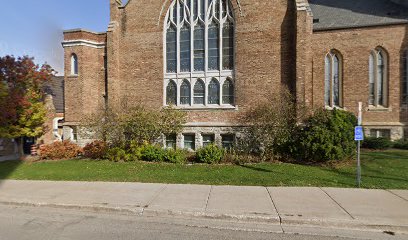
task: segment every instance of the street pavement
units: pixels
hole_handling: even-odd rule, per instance
[[[210,220],[217,220],[228,221],[233,228],[246,229],[250,226],[254,229],[263,229],[266,225],[267,231],[280,232],[304,232],[315,233],[317,228],[321,232],[334,228],[341,229],[370,231],[379,233],[386,232],[408,237],[408,190],[374,190],[360,189],[277,187],[214,186],[202,185],[182,185],[135,183],[79,182],[24,181],[5,180],[0,182],[0,205],[32,207],[36,206],[109,213],[128,214],[144,217],[161,217],[175,219],[179,217],[203,221]]]
[[[216,240],[269,240],[273,239],[286,240],[337,240],[370,239],[374,237],[379,240],[390,240],[403,239],[397,236],[390,236],[385,234],[359,233],[356,234],[347,232],[348,237],[341,237],[337,232],[331,231],[322,236],[314,234],[298,234],[268,231],[254,231],[234,229],[223,227],[225,223],[213,220],[210,224],[199,222],[195,222],[191,219],[183,219],[143,217],[136,217],[132,215],[113,213],[102,213],[79,210],[70,210],[57,208],[17,206],[6,206],[0,204],[0,240],[110,240],[114,239],[123,240]]]

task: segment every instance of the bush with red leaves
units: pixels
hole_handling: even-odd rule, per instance
[[[96,140],[96,141],[89,143],[83,148],[83,151],[84,157],[92,159],[102,159],[104,158],[106,154],[108,149],[107,145],[104,141]]]
[[[40,159],[47,160],[51,160],[68,159],[75,158],[80,155],[83,151],[81,147],[80,147],[76,144],[70,141],[65,141],[61,142],[55,142],[51,144],[45,145],[40,146],[39,153],[39,155]]]

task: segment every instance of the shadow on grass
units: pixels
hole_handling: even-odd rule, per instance
[[[275,173],[277,172],[273,171],[259,167],[247,165],[240,164],[239,166],[244,168],[256,171],[263,172],[271,173]]]
[[[315,186],[333,186],[350,187],[354,187],[353,183],[348,182],[343,179],[337,179],[333,178],[333,174],[338,174],[335,172],[331,172],[330,170],[326,170],[322,167],[316,166],[313,167],[319,168],[324,171],[330,172],[330,175],[326,176],[320,176],[316,173],[306,174],[300,174],[294,173],[294,170],[287,170],[287,172],[271,170],[256,166],[246,165],[239,165],[240,167],[248,169],[259,172],[275,174],[276,175],[280,175],[282,179],[284,185],[291,186],[298,186],[290,183],[297,182],[302,182],[301,186],[307,186],[311,185]],[[302,166],[306,166],[308,165],[304,165],[300,164]]]
[[[2,180],[6,180],[23,162],[24,161],[17,160],[13,160],[15,161],[6,161],[0,162],[0,185]]]

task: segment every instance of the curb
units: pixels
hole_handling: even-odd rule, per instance
[[[216,220],[221,220],[239,222],[258,223],[269,224],[275,226],[299,226],[314,227],[329,228],[372,231],[386,231],[397,232],[401,234],[408,234],[408,226],[367,223],[356,220],[319,219],[290,219],[261,214],[257,215],[256,214],[246,215],[223,214],[207,213],[198,211],[196,212],[168,210],[154,210],[147,207],[141,207],[137,206],[133,207],[114,207],[98,205],[78,205],[70,204],[38,203],[22,202],[0,201],[0,204],[11,206],[36,207],[45,207],[61,209],[76,210],[82,210],[106,213],[119,213],[133,215],[143,217],[186,217],[199,219]]]

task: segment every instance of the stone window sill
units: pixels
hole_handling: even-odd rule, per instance
[[[337,110],[346,111],[348,110],[344,107],[340,107],[336,106],[335,107],[325,106],[325,109],[328,110],[332,110],[336,109]]]
[[[76,78],[80,75],[77,74],[76,75],[72,75],[66,76],[69,78]]]
[[[174,109],[183,110],[238,110],[238,106],[226,105],[198,105],[196,106],[174,106]]]
[[[392,110],[393,109],[389,107],[379,106],[370,106],[366,108],[366,111],[371,112],[391,112]]]

